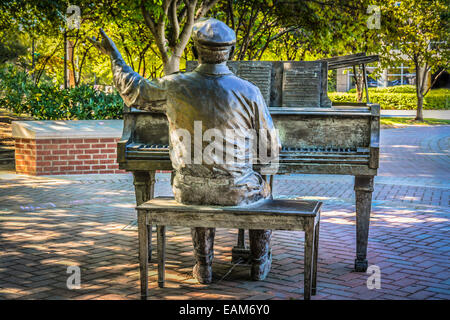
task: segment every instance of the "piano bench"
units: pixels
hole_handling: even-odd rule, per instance
[[[219,206],[189,205],[177,203],[172,197],[157,197],[136,207],[138,216],[139,253],[140,271],[141,299],[146,299],[148,294],[148,224],[157,224],[158,281],[159,287],[164,287],[165,255],[166,238],[165,234],[166,226],[200,227],[221,228],[281,230],[300,230],[305,231],[304,251],[304,300],[309,300],[316,292],[317,265],[320,213],[322,203],[317,201],[287,200],[270,200],[247,206]]]

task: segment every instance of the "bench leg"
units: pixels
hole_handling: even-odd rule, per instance
[[[309,301],[311,297],[312,273],[313,260],[314,248],[314,221],[310,219],[306,224],[305,229],[304,257],[304,299]]]
[[[317,265],[319,246],[319,236],[320,222],[318,221],[315,228],[314,233],[314,251],[313,266],[312,285],[312,295],[316,295],[317,273],[318,263]]]
[[[148,231],[146,223],[147,222],[146,213],[138,213],[138,229],[139,251],[140,275],[141,299],[146,301],[148,294],[148,244],[149,246],[148,239]]]
[[[166,230],[166,226],[157,226],[157,235],[158,257],[158,285],[161,289],[162,288],[164,287],[165,277],[165,254],[166,240],[166,236],[165,232]]]

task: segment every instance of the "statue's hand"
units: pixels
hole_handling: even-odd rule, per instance
[[[114,42],[108,37],[104,31],[100,27],[100,31],[102,38],[100,42],[99,40],[94,37],[90,38],[90,37],[87,38],[98,50],[104,54],[109,55],[115,51],[116,49]]]

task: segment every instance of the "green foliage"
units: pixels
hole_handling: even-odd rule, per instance
[[[399,86],[385,87],[369,88],[369,93],[371,94],[372,92],[377,93],[375,92],[386,93],[416,93],[416,89],[414,85],[397,85]],[[352,93],[356,93],[356,89],[352,88],[348,92]]]
[[[122,116],[123,102],[118,93],[108,94],[94,90],[91,86],[85,85],[81,85],[71,89],[61,90],[51,83],[47,82],[36,86],[26,73],[18,71],[11,67],[0,70],[0,105],[18,114],[27,114],[41,120],[86,120],[117,119]]]
[[[146,26],[143,19],[140,6],[140,1],[134,0],[99,0],[99,5],[91,9],[90,14],[96,17],[96,22],[92,23],[97,30],[88,30],[87,25],[92,22],[83,21],[82,29],[86,29],[87,35],[99,37],[98,28],[102,27],[115,43],[126,62],[132,69],[145,77],[160,77],[163,67],[163,63],[154,38]],[[95,48],[93,54],[99,56],[96,62],[91,56],[88,61],[91,65],[98,66],[94,72],[99,76],[110,79],[109,59],[99,55]],[[162,1],[154,0],[156,1],[145,1],[146,8],[157,17],[161,14],[161,10]],[[101,70],[108,72],[100,74]],[[99,64],[103,60],[101,68]]]
[[[23,32],[33,36],[52,35],[59,33],[64,26],[64,19],[65,11],[68,5],[66,1],[52,0],[2,0],[0,3],[0,34],[5,30],[11,29],[17,32]]]
[[[391,0],[386,0],[382,2],[381,10],[385,18],[386,23],[383,23],[379,41],[384,45],[380,47],[381,59],[381,64],[384,66],[398,65],[400,63],[413,63],[416,71],[416,78],[417,94],[419,98],[426,96],[430,87],[433,87],[427,85],[427,76],[430,71],[433,72],[441,68],[448,69],[450,62],[449,38],[450,40],[449,17],[450,2],[439,0],[405,0],[401,1]],[[420,100],[418,100],[418,109],[421,110]]]
[[[377,88],[369,88],[369,97],[371,102],[380,104],[381,109],[411,110],[415,110],[417,105],[417,98],[414,86],[397,86],[399,87]],[[446,110],[450,109],[450,89],[435,89],[430,91],[424,100],[424,109],[433,110]],[[331,100],[335,102],[356,102],[356,93],[352,92],[330,92],[328,94]]]
[[[281,15],[291,23],[295,24],[298,19],[298,12],[308,14],[305,7],[309,7],[309,14],[314,16],[314,18],[308,18],[306,25],[308,29],[314,31],[306,40],[315,42],[311,51],[316,51],[319,55],[327,57],[360,52],[366,52],[370,53],[378,50],[380,43],[376,41],[378,30],[367,28],[367,22],[370,15],[366,12],[369,5],[378,4],[371,0],[324,0],[322,1],[282,1],[283,4],[278,7]]]
[[[449,18],[448,14],[449,10],[449,2],[440,0],[404,0],[402,1],[390,0],[383,1],[381,10],[386,17],[385,22],[380,33],[380,39],[384,44],[381,48],[383,53],[381,62],[388,66],[411,61],[424,68],[424,66],[437,68],[440,66],[448,66],[450,56],[448,40],[450,35],[448,26]]]
[[[8,34],[0,37],[0,64],[2,64],[9,60],[12,60],[24,55],[27,53],[27,48],[20,42],[19,37],[15,34]]]
[[[78,5],[81,10],[81,29],[68,30],[67,34],[74,58],[68,60],[68,69],[75,86],[90,83],[112,84],[109,58],[102,55],[86,40],[86,36],[99,36],[97,28],[102,27],[114,41],[128,65],[145,78],[160,77],[167,62],[165,56],[180,57],[181,66],[193,57],[190,51],[191,43],[187,45],[186,50],[175,53],[175,48],[180,46],[183,26],[187,25],[187,6],[194,1],[134,0],[101,0],[95,1],[73,0],[2,0],[0,4],[0,61],[13,61],[34,76],[36,82],[50,81],[54,84],[43,84],[35,87],[25,75],[26,80],[22,85],[18,75],[0,95],[5,102],[7,96],[12,107],[26,110],[29,101],[36,111],[42,104],[42,97],[48,97],[52,117],[90,117],[80,110],[76,111],[77,101],[85,106],[105,98],[103,94],[89,92],[89,87],[64,91],[60,91],[53,87],[63,83],[64,73],[63,59],[64,55],[63,31],[68,28],[65,21],[68,5]],[[440,95],[440,91],[424,92],[425,74],[438,68],[449,69],[449,0],[320,0],[289,1],[283,0],[219,0],[199,0],[194,11],[222,20],[236,31],[237,37],[235,60],[308,60],[360,52],[381,55],[381,67],[390,66],[406,63],[417,69],[420,95],[426,95],[424,108],[448,108],[448,92]],[[411,102],[418,99],[408,96],[417,92],[409,87],[394,87],[381,92],[376,89],[370,89],[373,100],[380,99],[384,108],[411,108]],[[369,5],[377,5],[381,10],[381,29],[371,28],[367,23],[372,15],[368,10]],[[148,11],[149,15],[158,26],[152,33],[149,21],[144,20],[144,11]],[[333,94],[337,99],[355,101],[354,93],[342,98],[340,94]],[[60,105],[70,106],[73,111],[62,112]],[[72,91],[86,97],[70,98]],[[212,4],[206,11],[199,10],[203,4]],[[333,77],[329,84],[330,91],[335,86]],[[30,57],[34,42],[34,60]],[[100,112],[92,109],[91,116]],[[3,83],[9,79],[0,79]]]

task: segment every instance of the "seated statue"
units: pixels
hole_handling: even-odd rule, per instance
[[[193,26],[194,55],[199,61],[198,67],[192,72],[171,74],[155,80],[147,80],[127,66],[112,40],[101,29],[102,41],[91,40],[100,51],[110,56],[115,87],[127,105],[142,110],[152,111],[152,101],[166,100],[165,112],[168,117],[170,141],[170,156],[174,172],[172,186],[176,201],[182,203],[230,206],[239,205],[248,205],[271,197],[270,187],[260,174],[253,170],[253,164],[263,150],[268,159],[275,159],[278,155],[280,143],[267,107],[261,92],[255,85],[234,75],[225,63],[233,54],[236,39],[234,31],[225,24],[215,19],[203,19]],[[215,228],[191,228],[196,264],[193,269],[193,274],[200,283],[210,283],[212,279],[213,244],[215,232]],[[262,280],[267,276],[271,266],[271,253],[270,248],[271,230],[249,230],[252,261],[251,276],[253,280]]]

